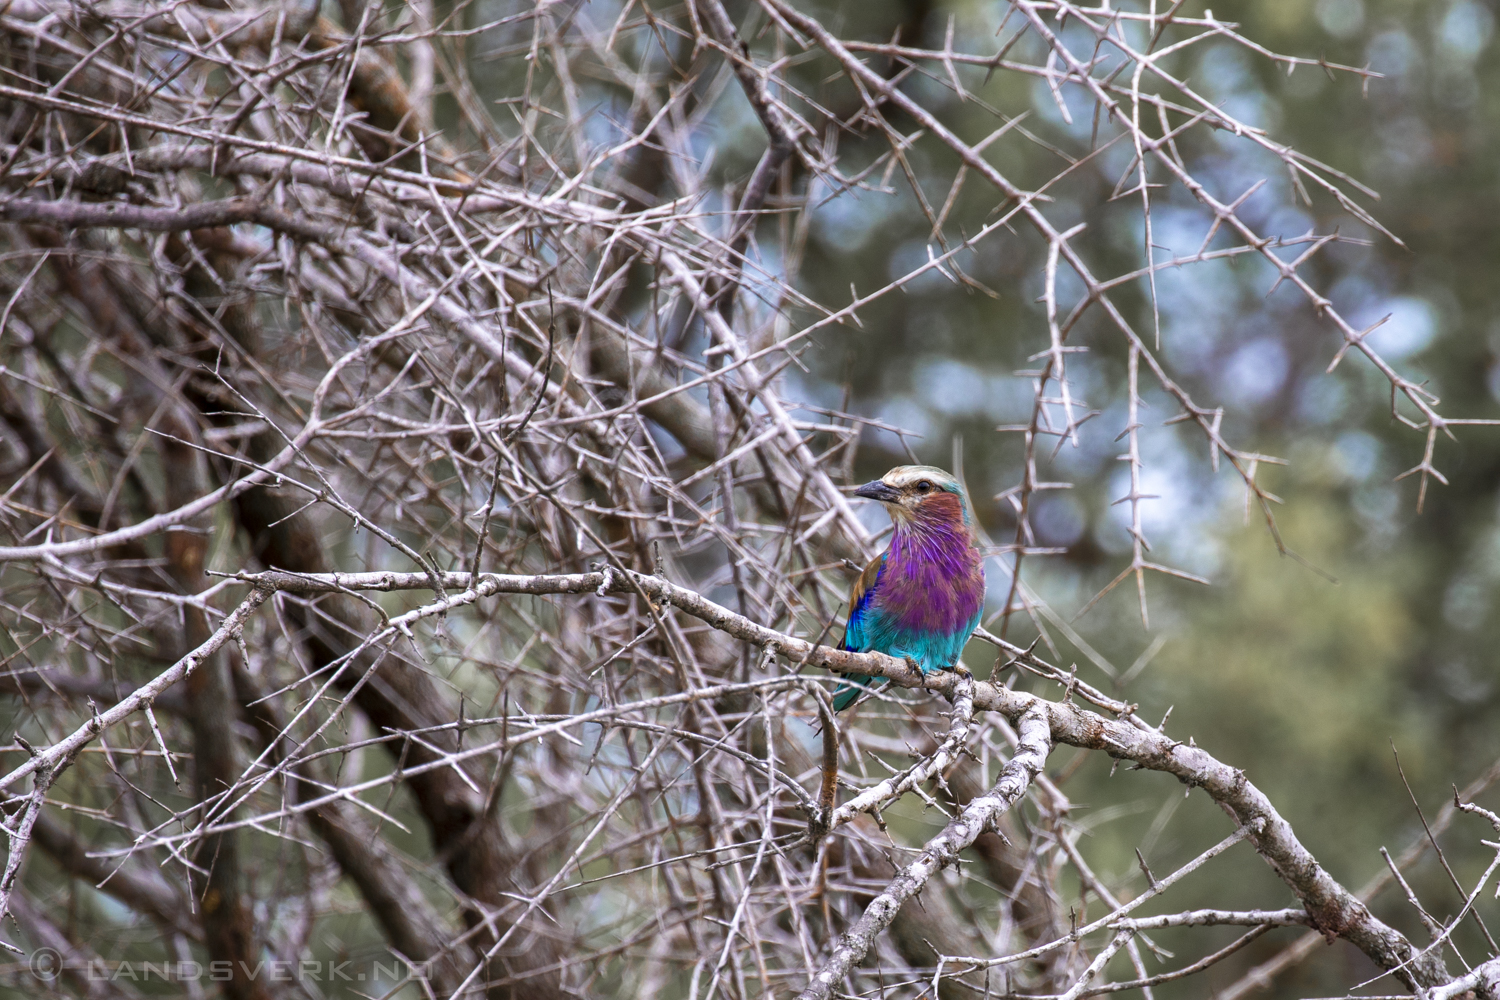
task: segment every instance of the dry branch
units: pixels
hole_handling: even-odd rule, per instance
[[[1245,215],[1266,185],[1219,192],[1203,159],[1228,144],[1381,233],[1360,183],[1253,128],[1195,90],[1183,69],[1221,43],[1282,68],[1315,67],[1362,86],[1374,73],[1264,48],[1234,24],[1160,4],[1093,6],[1024,0],[936,25],[922,4],[901,5],[893,31],[817,18],[803,2],[565,4],[314,4],[0,1],[0,597],[0,659],[19,722],[7,769],[0,907],[17,942],[75,963],[103,959],[129,917],[89,906],[53,920],[62,878],[115,897],[173,961],[299,961],[347,947],[431,965],[423,990],[519,1000],[628,993],[742,999],[798,989],[964,997],[1001,976],[1010,995],[1088,996],[1174,981],[1219,964],[1256,935],[1294,924],[1349,941],[1407,986],[1434,997],[1495,990],[1492,959],[1457,979],[1331,878],[1264,794],[1236,768],[1141,721],[1132,702],[1012,639],[1059,630],[1115,681],[1127,682],[1047,600],[1034,561],[1054,554],[1031,521],[1054,482],[1047,449],[1117,435],[1129,472],[1129,556],[1104,575],[1134,582],[1145,621],[1148,572],[1194,578],[1150,551],[1146,511],[1153,400],[1237,473],[1279,543],[1261,470],[1278,461],[1227,435],[1222,385],[1181,383],[1157,298],[1164,270],[1255,264],[1296,291],[1340,358],[1372,367],[1421,451],[1419,496],[1436,479],[1435,438],[1462,425],[1333,307],[1313,276],[1340,233],[1263,234]],[[794,384],[840,395],[822,352],[883,312],[926,308],[927,281],[1006,298],[970,271],[996,254],[1041,277],[1041,309],[993,333],[1030,393],[1019,464],[1009,475],[1007,544],[990,550],[1001,625],[977,631],[1034,690],[838,649],[847,584],[883,541],[846,493],[860,471],[908,448],[908,430],[873,416],[852,385],[844,403],[798,398]],[[1217,846],[1131,895],[1094,871],[1046,755],[1062,743],[1169,774],[1210,795],[1234,824]],[[828,202],[858,196],[885,238],[914,216],[927,252],[868,287],[828,293],[805,263],[831,251]],[[1136,914],[1239,840],[1248,840],[1303,907]],[[1245,926],[1240,940],[1153,975],[1141,959],[1161,927]],[[1172,196],[1201,213],[1202,247],[1167,261],[1153,247],[1153,214]],[[890,680],[851,720],[830,725],[819,669]],[[1123,267],[1102,198],[1109,184],[1146,243]],[[1070,870],[1108,912],[1072,927],[1060,891]],[[1116,381],[1125,424],[1079,397],[1084,370]],[[55,988],[73,995],[117,995],[65,963]],[[226,985],[238,997],[282,996],[281,984],[244,972]],[[1010,96],[1034,85],[1056,120],[1014,111]],[[934,840],[903,836],[917,809],[940,813]],[[65,872],[23,864],[32,841]],[[0,983],[35,993],[21,962]],[[969,850],[980,864],[936,878]],[[1108,980],[1117,953],[1135,978]]]

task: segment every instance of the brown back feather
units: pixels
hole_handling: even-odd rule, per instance
[[[848,616],[852,618],[854,612],[865,595],[875,582],[886,554],[882,553],[870,561],[857,580],[853,583],[850,594]]]

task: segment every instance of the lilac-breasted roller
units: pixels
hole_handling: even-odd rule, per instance
[[[927,466],[900,466],[856,490],[853,495],[882,502],[893,519],[894,533],[888,549],[870,562],[852,588],[842,649],[857,652],[877,651],[909,660],[925,673],[954,668],[969,637],[980,622],[985,596],[984,571],[968,500],[959,480],[938,468]],[[853,704],[861,692],[875,678],[853,675],[834,692],[833,709],[839,712]]]

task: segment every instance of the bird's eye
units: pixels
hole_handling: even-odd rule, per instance
[[[928,493],[932,488],[932,484],[929,482],[924,480],[917,483],[917,490],[921,493]]]

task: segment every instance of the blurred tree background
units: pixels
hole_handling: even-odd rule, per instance
[[[1339,879],[1356,886],[1384,869],[1378,847],[1397,852],[1422,830],[1392,758],[1393,743],[1427,817],[1500,756],[1500,616],[1493,614],[1500,574],[1500,428],[1464,428],[1437,443],[1436,461],[1449,483],[1430,486],[1418,514],[1418,477],[1394,480],[1421,459],[1423,436],[1392,419],[1389,384],[1357,356],[1326,372],[1342,340],[1258,258],[1164,271],[1159,278],[1162,357],[1202,404],[1225,406],[1224,429],[1248,449],[1288,459],[1263,479],[1286,503],[1275,511],[1285,543],[1312,567],[1281,555],[1232,471],[1211,472],[1201,439],[1146,416],[1147,536],[1172,562],[1212,579],[1212,587],[1148,576],[1152,630],[1143,630],[1129,581],[1074,624],[1121,673],[1155,649],[1127,693],[1153,721],[1172,709],[1168,730],[1248,769]],[[1373,68],[1369,83],[1300,66],[1293,74],[1228,42],[1198,49],[1186,77],[1237,117],[1379,191],[1367,207],[1403,246],[1320,198],[1298,204],[1284,167],[1228,141],[1183,152],[1224,201],[1265,179],[1243,210],[1265,234],[1343,233],[1369,245],[1336,245],[1316,260],[1314,281],[1357,326],[1392,317],[1371,337],[1455,415],[1500,417],[1500,128],[1500,63],[1494,55],[1495,8],[1472,0],[1262,0],[1212,4],[1212,14],[1273,51]],[[1021,437],[994,427],[1025,422],[1032,388],[1023,375],[1046,327],[1039,298],[1046,248],[1020,237],[990,244],[965,265],[997,298],[929,274],[849,331],[821,340],[806,395],[832,406],[847,392],[856,410],[922,434],[909,444],[919,459],[946,466],[957,434],[981,519],[997,542],[1015,533],[1008,507],[983,500],[1016,484]],[[1113,438],[1124,425],[1124,346],[1100,323],[1077,340],[1092,352],[1068,371],[1096,417],[1041,478],[1076,482],[1075,489],[1044,494],[1033,515],[1039,544],[1066,550],[1029,564],[1033,584],[1060,615],[1072,616],[1129,561],[1126,508],[1108,504],[1129,491]],[[924,258],[932,229],[911,191],[896,182],[890,195],[843,196],[817,214],[803,277],[825,301],[900,276]],[[1109,230],[1118,255],[1097,270],[1122,273],[1143,256],[1138,205],[1100,206],[1119,176],[1120,161],[1104,159],[1057,191],[1060,214]],[[924,46],[941,49],[950,16],[964,29],[997,23],[1005,4],[859,4],[864,38],[922,35]],[[1091,106],[1078,101],[1069,128],[1044,82],[1019,90],[1012,79],[977,92],[1045,140],[1088,135]],[[1132,851],[1181,795],[1163,780],[1162,797],[1094,832],[1099,845],[1109,844],[1115,878],[1144,884]],[[1155,203],[1157,260],[1195,252],[1213,217],[1178,186]],[[1096,804],[1125,794],[1096,760],[1066,786],[1076,798]],[[868,477],[907,457],[895,435],[867,436],[859,468]],[[1462,905],[1441,866],[1429,857],[1411,879],[1420,896]],[[919,149],[913,167],[932,171],[928,199],[939,206],[956,163]],[[1062,162],[1031,146],[1036,162],[1000,162],[1020,178],[1049,176]],[[1053,627],[1064,660],[1106,687],[1110,680]],[[956,204],[949,224],[973,233],[988,204]],[[1204,845],[1165,841],[1155,849],[1180,860]],[[1243,857],[1237,876],[1265,882],[1254,858]],[[1137,296],[1134,320],[1150,330],[1150,302]],[[1313,977],[1277,987],[1317,995]],[[1458,864],[1471,876],[1484,867],[1477,853]],[[1028,642],[1037,632],[1022,618],[1013,633]],[[946,114],[963,116],[962,102],[949,93]],[[1201,17],[1207,5],[1189,1],[1181,13]],[[1386,898],[1392,920],[1414,923]],[[1158,394],[1156,413],[1176,413]]]
[[[1384,375],[1264,261],[1153,160],[1147,232],[1129,139],[1077,85],[1049,86],[1049,50],[1006,0],[796,2],[968,144],[1005,129],[983,155],[1024,191],[1044,190],[1046,216],[1104,279],[1208,251],[1221,255],[1119,284],[1109,296],[1197,404],[1222,408],[1223,439],[1257,456],[1255,480],[1277,496],[1274,532],[1239,476],[1144,370],[1139,381],[1140,517],[1152,560],[1206,578],[1208,586],[1155,571],[1108,589],[1131,560],[1130,357],[1122,332],[1094,306],[1068,335],[1068,386],[1084,419],[1075,440],[1041,436],[1025,523],[1016,514],[1027,440],[1047,339],[1048,244],[1018,216],[939,267],[911,275],[1015,206],[973,175],[957,187],[958,152],[893,101],[870,99],[823,49],[797,47],[768,2],[723,4],[763,81],[779,73],[787,106],[814,123],[776,166],[740,271],[735,210],[772,152],[708,5],[606,0],[181,5],[196,16],[263,9],[287,16],[229,59],[128,6],[56,20],[45,2],[0,0],[6,37],[72,39],[38,69],[14,57],[13,163],[17,211],[5,262],[19,321],[71,296],[48,371],[80,371],[101,405],[138,408],[157,391],[94,360],[111,301],[154,314],[128,291],[149,272],[173,322],[136,331],[216,465],[178,484],[153,438],[98,459],[137,499],[140,522],[161,479],[165,510],[272,459],[335,364],[352,366],[308,462],[369,509],[333,508],[321,489],[217,514],[215,548],[163,583],[156,548],[120,555],[118,600],[181,610],[161,597],[209,591],[202,569],[447,570],[450,592],[474,585],[469,565],[519,574],[597,571],[601,552],[646,575],[658,571],[772,627],[816,638],[869,544],[838,492],[912,460],[961,469],[992,551],[988,626],[1248,774],[1339,882],[1358,889],[1420,839],[1447,803],[1499,759],[1500,426],[1459,426],[1436,438],[1436,478],[1421,472],[1426,434]],[[385,664],[425,693],[405,715],[367,691],[327,735],[335,752],[421,730],[463,743],[473,705],[488,704],[495,776],[432,765],[469,812],[445,825],[444,798],[373,749],[345,774],[410,826],[358,836],[420,873],[432,954],[470,927],[447,985],[490,977],[489,996],[562,996],[574,987],[682,995],[800,983],[889,875],[885,843],[928,841],[944,818],[910,794],[885,814],[896,837],[861,856],[852,826],[835,861],[787,833],[795,805],[759,765],[774,746],[793,776],[816,789],[815,701],[786,665],[694,623],[676,648],[607,572],[596,588],[456,610]],[[1343,174],[1352,203],[1297,180],[1269,150],[1206,124],[1181,132],[1171,155],[1289,260],[1335,232],[1297,271],[1451,418],[1500,419],[1500,77],[1494,5],[1473,0],[1135,0],[1130,8],[1226,26],[1166,59],[1171,72],[1236,119]],[[1208,797],[1095,752],[1059,747],[1048,763],[1105,887],[1128,899],[1223,837],[1224,818]],[[377,952],[396,941],[367,882],[245,819],[245,952]],[[305,726],[299,684],[393,634],[382,618],[422,606],[404,593],[343,608],[338,643],[316,638],[310,610],[348,597],[290,586],[244,656],[268,691],[219,692],[239,727],[218,780],[248,788],[237,758]],[[91,188],[20,110],[107,76],[72,72],[84,40],[109,53],[111,72],[190,140],[114,188]],[[13,438],[6,491],[25,489],[10,544],[34,545],[65,488],[26,478],[52,456],[89,452],[39,394],[29,405],[56,441]],[[200,257],[177,235],[201,224],[66,240],[100,197],[162,213],[233,190],[239,197]],[[900,755],[946,725],[924,691],[910,703],[867,702],[852,718],[846,780],[872,782],[860,752]],[[1279,908],[1297,901],[1261,858],[1243,845],[1182,886],[1173,904]],[[513,747],[495,732],[732,680],[748,686],[680,719],[653,703],[629,724]],[[49,602],[41,639],[67,650],[69,600],[94,601],[92,552],[65,576],[14,555],[6,585]],[[167,738],[131,720],[137,767],[177,822],[209,797],[151,764],[153,740],[206,747],[214,734],[166,700]],[[1058,854],[1061,823],[1033,807],[1011,832],[1061,880],[1050,934],[1102,912]],[[1379,974],[1362,952],[1341,941],[1270,980],[1273,995],[1323,996]],[[69,773],[72,819],[123,859],[147,835],[91,799],[119,775],[93,760]],[[1309,931],[1281,929],[1160,997],[1253,993],[1246,972]],[[7,726],[82,725],[85,697],[114,692],[116,663],[82,659],[67,711],[37,714],[26,688]],[[1480,820],[1461,815],[1443,846],[1458,883],[1471,887],[1488,860]],[[230,177],[216,176],[201,123],[260,137],[262,158]],[[47,906],[93,881],[51,853],[28,862],[26,890]],[[1439,921],[1458,913],[1463,895],[1430,852],[1407,875]],[[492,964],[485,921],[522,905],[527,947]],[[309,842],[321,835],[262,781],[235,808],[273,815]],[[928,904],[1002,908],[986,876],[932,888]],[[132,686],[178,655],[154,633],[119,657]],[[1054,700],[1062,687],[1006,667],[975,641],[968,666]],[[1182,957],[1235,939],[1243,927],[1154,931]],[[1386,887],[1371,909],[1419,943],[1424,925],[1398,889]],[[109,296],[61,280],[74,257],[111,263]],[[774,962],[725,932],[735,889]],[[1014,65],[943,67],[933,51],[992,54],[1004,42]],[[650,926],[658,869],[674,886],[671,932]],[[991,719],[980,742],[980,775],[1012,750]],[[240,358],[231,397],[202,374],[215,357]],[[759,864],[779,821],[784,899]],[[166,932],[134,916],[136,955],[156,956]],[[563,859],[583,828],[608,834],[570,871]],[[1073,53],[1088,52],[1095,36],[1048,11]],[[1466,921],[1453,940],[1476,963],[1489,933]],[[837,325],[822,310],[900,284]],[[1011,545],[1029,529],[1021,589],[1012,605]],[[1083,291],[1065,264],[1056,271],[1061,315]],[[730,845],[745,852],[729,876],[702,859]],[[263,196],[317,222],[256,217]],[[126,168],[105,128],[90,155]],[[875,956],[926,968],[933,947]],[[389,426],[360,409],[379,393],[391,399]],[[102,902],[78,927],[127,922]],[[201,890],[162,857],[178,896]],[[689,680],[676,649],[708,665]],[[745,376],[747,351],[776,379]],[[29,358],[43,337],[2,345]],[[1270,52],[1344,67],[1286,64]],[[374,333],[396,346],[364,356]]]

